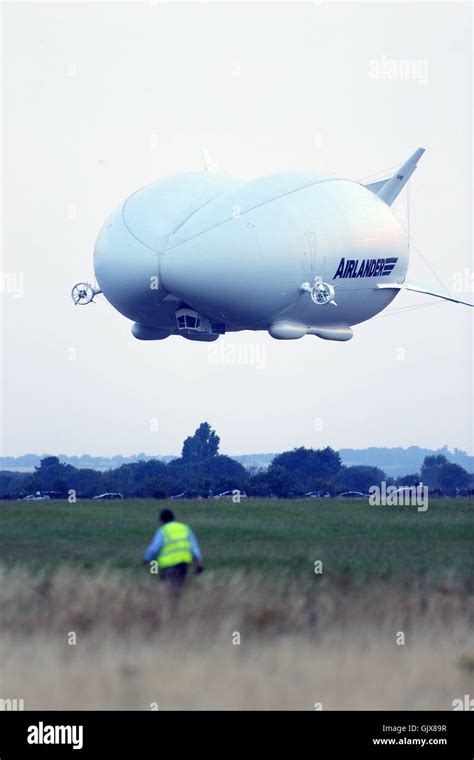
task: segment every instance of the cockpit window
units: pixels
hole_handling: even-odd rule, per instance
[[[192,311],[191,313],[181,313],[176,315],[178,328],[181,330],[185,329],[192,330],[200,330],[202,323],[202,319],[196,312]]]

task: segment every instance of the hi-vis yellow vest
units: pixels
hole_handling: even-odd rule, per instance
[[[182,563],[192,564],[192,548],[189,536],[189,528],[184,524],[173,521],[162,526],[160,530],[163,537],[163,546],[157,558],[159,568],[165,568]]]

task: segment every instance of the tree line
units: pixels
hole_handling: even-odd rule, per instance
[[[208,423],[204,422],[183,444],[181,456],[167,463],[157,460],[142,461],[123,465],[105,472],[64,464],[55,456],[44,457],[32,473],[0,472],[0,499],[14,499],[38,492],[56,494],[63,499],[73,490],[78,498],[89,498],[105,492],[119,492],[125,497],[150,497],[162,499],[182,493],[192,497],[209,497],[225,491],[238,490],[250,496],[289,498],[303,496],[310,492],[333,496],[348,491],[367,493],[370,487],[385,481],[387,485],[414,486],[421,482],[430,489],[431,495],[474,495],[474,476],[458,465],[450,462],[442,455],[426,456],[419,472],[395,479],[387,477],[380,468],[368,465],[344,466],[339,453],[330,447],[320,449],[298,448],[276,455],[267,470],[245,469],[238,461],[219,453],[220,438]]]

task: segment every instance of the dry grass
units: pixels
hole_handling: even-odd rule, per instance
[[[279,578],[242,573],[210,574],[192,580],[179,599],[169,596],[167,589],[145,575],[142,581],[113,569],[89,573],[64,568],[51,575],[31,575],[23,570],[0,571],[0,698],[24,698],[26,709],[147,709],[156,701],[161,709],[314,709],[315,702],[322,702],[324,709],[450,709],[452,700],[473,691],[473,648],[474,609],[472,592],[450,577],[428,590],[421,584],[358,586],[347,580],[331,584],[321,577],[302,584]],[[398,631],[405,632],[405,646],[398,646],[395,639]],[[76,646],[67,645],[70,632],[77,634]],[[232,643],[233,633],[240,632],[240,647]]]
[[[8,637],[0,638],[0,656],[3,662],[3,694],[25,699],[25,709],[149,709],[154,701],[163,709],[314,709],[315,702],[321,702],[324,709],[451,709],[452,700],[472,691],[472,677],[457,666],[457,654],[467,643],[467,633],[457,630],[454,640],[450,634],[417,636],[403,648],[379,636],[366,645],[348,635],[337,643],[326,639],[317,644],[297,635],[287,636],[259,643],[242,641],[241,647],[232,646],[229,635],[227,644],[196,642],[191,646],[180,641],[88,636],[78,642],[77,647],[67,647],[63,638],[39,636],[19,642]]]

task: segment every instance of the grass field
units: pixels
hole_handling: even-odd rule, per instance
[[[474,583],[474,502],[463,500],[433,500],[427,512],[419,512],[413,507],[373,507],[362,501],[324,500],[262,500],[244,500],[240,505],[222,501],[175,501],[171,505],[179,519],[189,523],[196,532],[209,570],[255,570],[275,577],[282,574],[312,578],[315,559],[323,561],[324,575],[333,578],[351,576],[362,581],[381,579],[413,579],[428,576],[439,579],[448,576]],[[85,500],[72,504],[61,502],[0,502],[1,535],[0,548],[3,563],[36,569],[53,568],[65,563],[84,568],[102,567],[104,563],[131,573],[141,572],[140,562],[145,548],[159,524],[158,517],[164,502],[149,500],[128,500],[120,502],[97,502]]]
[[[156,701],[162,709],[266,709],[314,709],[315,702],[327,709],[450,709],[453,699],[473,691],[474,651],[474,501],[431,499],[427,513],[412,507],[371,507],[366,502],[334,500],[246,500],[238,504],[219,501],[172,502],[177,517],[193,526],[204,554],[205,574],[192,578],[178,600],[144,568],[141,557],[157,526],[161,502],[140,499],[117,502],[0,502],[0,699],[24,698],[26,709],[51,708],[149,709]],[[313,572],[317,561],[322,562],[322,574]]]

